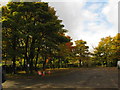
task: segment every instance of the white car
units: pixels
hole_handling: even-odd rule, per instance
[[[120,69],[120,61],[118,61],[117,64],[117,68]]]

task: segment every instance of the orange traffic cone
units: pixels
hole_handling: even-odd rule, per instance
[[[37,74],[42,75],[42,72],[40,71],[37,72],[39,73]]]

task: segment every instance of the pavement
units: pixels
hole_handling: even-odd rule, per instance
[[[38,75],[36,76],[27,78],[23,77],[16,78],[12,77],[13,78],[8,78],[7,80],[3,85],[4,90],[8,89],[9,90],[19,90],[26,89],[31,90],[31,88],[36,90],[36,89],[38,90],[46,88],[46,89],[51,90],[49,89],[53,90],[53,88],[64,88],[75,89],[75,90],[79,88],[79,90],[81,89],[82,90],[100,90],[118,90],[118,74],[118,69],[115,67],[108,67],[104,68],[84,68],[68,69],[54,72],[49,75],[42,77]]]

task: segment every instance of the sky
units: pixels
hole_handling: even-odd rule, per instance
[[[55,8],[57,15],[61,19],[63,20],[63,25],[64,23],[65,27],[68,31],[68,33],[67,34],[72,37],[73,41],[82,39],[83,40],[87,41],[87,44],[90,48],[91,51],[94,48],[92,47],[96,47],[100,41],[101,38],[109,36],[115,36],[118,32],[118,2],[114,0],[100,0],[102,1],[94,0],[83,0],[85,1],[80,0],[82,1],[70,2],[52,2],[48,3],[51,4],[49,5]]]
[[[101,38],[109,36],[115,36],[118,32],[118,0],[43,0],[50,3],[48,4],[56,9],[56,14],[59,18],[59,19],[63,20],[63,24],[65,25],[65,29],[69,30],[68,31],[67,35],[71,36],[72,40],[73,41],[83,39],[81,40],[87,41],[87,45],[89,46],[91,51],[92,51],[93,47],[96,47],[100,41]],[[1,0],[0,1],[2,1],[2,4],[5,4],[5,2]],[[7,0],[6,1],[7,3]]]

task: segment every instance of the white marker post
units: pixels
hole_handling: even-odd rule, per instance
[[[120,61],[118,61],[117,64],[117,68],[120,69]]]

